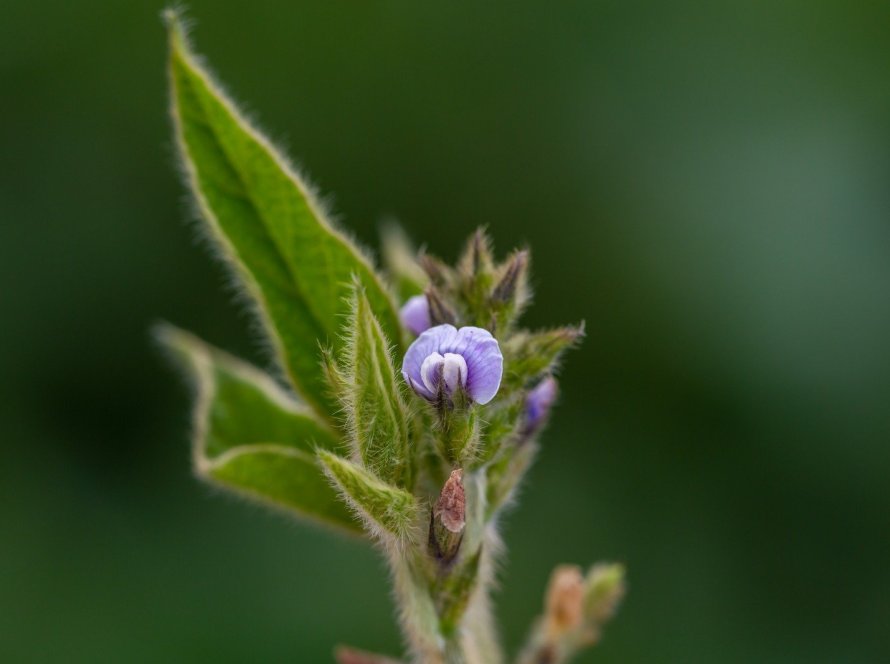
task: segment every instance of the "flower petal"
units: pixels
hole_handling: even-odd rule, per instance
[[[402,371],[403,376],[407,383],[416,391],[427,398],[433,398],[426,389],[418,390],[416,386],[423,386],[424,382],[421,372],[421,368],[425,359],[433,353],[439,353],[440,343],[454,338],[457,334],[457,329],[450,325],[439,325],[425,331],[410,345],[403,360]]]
[[[468,370],[468,366],[463,356],[453,353],[446,353],[443,358],[444,362],[442,370],[442,376],[447,390],[451,395],[466,384]]]
[[[437,389],[439,377],[433,373],[440,372],[445,380],[448,391],[456,390],[458,384],[464,385],[471,399],[480,404],[487,404],[498,392],[503,372],[503,358],[497,341],[487,330],[470,326],[457,329],[451,325],[445,324],[430,328],[422,333],[410,346],[403,361],[402,374],[413,390],[425,398],[432,400]],[[450,355],[460,356],[461,360],[446,357]]]
[[[421,365],[420,373],[424,385],[428,391],[435,394],[438,390],[440,381],[442,380],[445,361],[443,356],[437,352],[433,352],[425,358]]]
[[[503,372],[503,357],[496,339],[485,329],[473,327],[465,327],[459,329],[454,349],[445,349],[449,352],[455,352],[462,355],[467,364],[467,376],[466,389],[472,399],[479,404],[486,404],[495,396],[499,388]]]

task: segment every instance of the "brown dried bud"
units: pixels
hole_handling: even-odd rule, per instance
[[[442,490],[434,509],[434,517],[441,520],[442,524],[452,533],[458,533],[462,531],[465,525],[466,506],[465,493],[462,483],[462,469],[457,469],[452,471]]]
[[[580,567],[572,565],[560,565],[554,569],[549,582],[545,603],[546,629],[550,639],[556,639],[579,626],[583,618],[583,609],[585,589],[584,577]]]
[[[429,538],[429,545],[432,554],[446,566],[455,558],[460,546],[466,521],[466,501],[464,488],[462,482],[462,469],[457,469],[452,471],[442,490],[438,499],[432,510]]]

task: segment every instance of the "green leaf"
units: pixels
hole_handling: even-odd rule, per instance
[[[391,282],[396,286],[399,297],[405,302],[409,297],[423,293],[427,286],[429,281],[427,276],[418,262],[417,253],[411,241],[401,226],[391,220],[381,230],[383,259]]]
[[[348,327],[350,331],[349,340],[345,353],[345,393],[344,404],[356,450],[365,468],[386,482],[400,486],[410,486],[412,473],[409,452],[409,436],[408,411],[401,394],[399,384],[387,340],[364,292],[357,284],[351,302],[351,310]]]
[[[193,454],[196,471],[203,478],[238,492],[294,511],[301,515],[353,533],[361,532],[361,526],[342,504],[316,461],[315,448],[333,449],[342,445],[337,433],[308,407],[297,401],[262,371],[207,344],[190,334],[168,325],[157,328],[157,338],[187,370],[195,387],[196,401],[193,419]]]
[[[363,517],[370,532],[376,535],[390,535],[401,541],[412,537],[419,513],[419,507],[416,500],[410,493],[385,483],[356,464],[333,453],[319,449],[318,456],[331,479],[339,489],[343,498]]]
[[[254,499],[296,512],[301,516],[353,534],[362,533],[362,525],[339,499],[319,468],[316,458],[298,449],[274,444],[256,444],[232,448],[222,455],[213,459],[203,459],[198,464],[198,471],[202,476]]]
[[[170,73],[172,108],[177,142],[189,184],[211,236],[244,285],[273,344],[286,373],[296,389],[328,418],[333,412],[319,360],[319,342],[339,349],[341,329],[353,276],[365,287],[371,305],[390,339],[401,344],[401,330],[394,304],[368,260],[350,240],[333,228],[309,186],[290,167],[285,159],[243,116],[215,84],[189,48],[175,12],[168,12],[170,39]]]

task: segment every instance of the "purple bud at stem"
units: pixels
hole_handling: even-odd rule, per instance
[[[524,428],[526,435],[534,434],[545,424],[558,393],[558,383],[552,376],[547,376],[536,385],[528,394],[526,398],[525,423]]]
[[[400,318],[403,325],[415,335],[419,335],[431,327],[429,304],[425,295],[415,295],[407,300],[400,310]]]

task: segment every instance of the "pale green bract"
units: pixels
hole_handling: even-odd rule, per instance
[[[171,111],[183,173],[207,238],[234,275],[273,355],[269,373],[168,324],[157,327],[155,336],[193,385],[192,450],[197,475],[213,485],[343,533],[366,536],[387,555],[409,661],[427,664],[500,664],[506,660],[492,616],[490,596],[501,543],[497,526],[534,458],[557,391],[554,374],[564,353],[583,337],[583,324],[533,332],[521,329],[517,323],[529,300],[527,250],[517,251],[498,263],[484,230],[474,233],[454,267],[428,254],[416,254],[403,231],[391,224],[384,234],[385,276],[379,273],[367,255],[329,222],[309,186],[222,92],[189,46],[177,13],[168,10]],[[544,605],[516,662],[560,664],[597,641],[624,592],[623,566],[598,564],[585,575],[578,566],[557,566]],[[350,648],[338,648],[334,656],[340,664],[397,664],[396,660]],[[413,308],[398,311],[389,285]],[[450,344],[430,346],[430,339],[452,337]],[[410,333],[421,334],[407,349]]]

